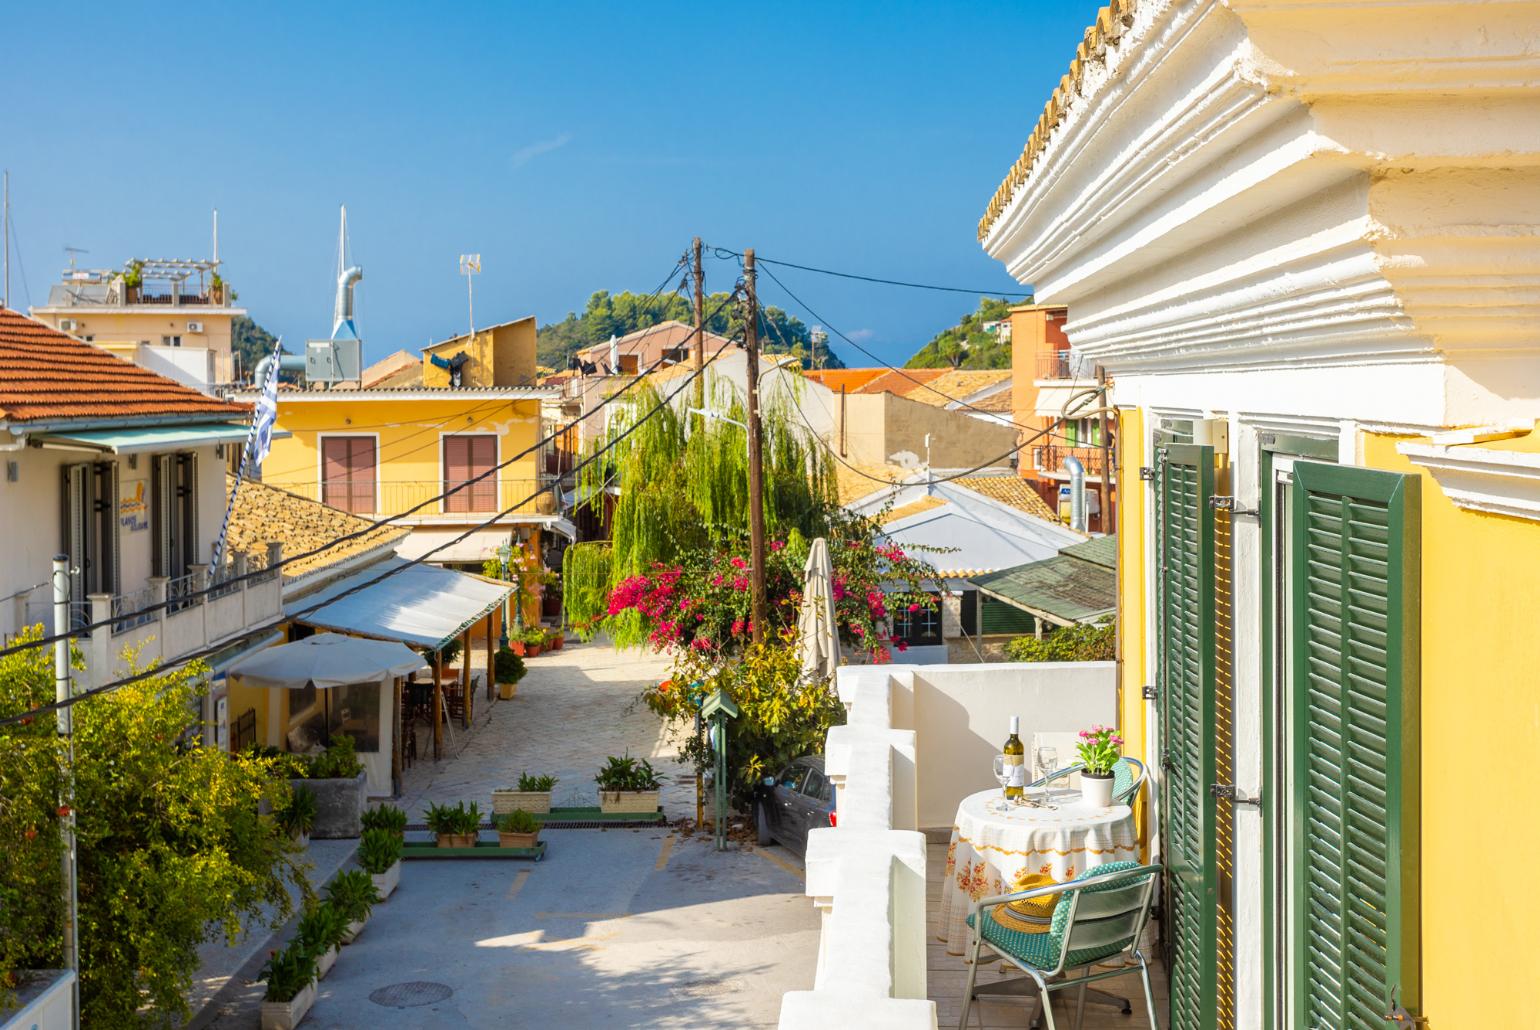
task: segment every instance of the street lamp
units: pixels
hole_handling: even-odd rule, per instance
[[[512,549],[509,542],[505,541],[496,548],[496,555],[499,561],[501,578],[506,581],[508,574],[508,567],[512,554]],[[507,649],[509,645],[507,618],[507,607],[505,602],[500,609],[500,649]]]

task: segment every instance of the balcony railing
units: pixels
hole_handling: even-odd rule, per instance
[[[1053,445],[1032,447],[1033,468],[1043,472],[1068,474],[1068,470],[1064,468],[1064,458],[1072,456],[1080,460],[1087,475],[1100,475],[1104,463],[1102,450],[1098,447],[1076,447]]]
[[[1036,378],[1041,379],[1071,379],[1071,371],[1070,352],[1065,349],[1048,354],[1039,354],[1037,358]]]
[[[297,483],[276,482],[272,485],[359,515],[376,517],[395,516],[419,520],[441,520],[453,516],[479,516],[483,518],[511,509],[513,514],[554,514],[558,510],[554,489],[544,489],[552,480],[548,476],[534,478],[502,478],[499,483],[494,477],[464,487],[450,496],[434,499],[456,486],[458,481],[432,480],[362,480]],[[402,515],[421,504],[421,509]]]

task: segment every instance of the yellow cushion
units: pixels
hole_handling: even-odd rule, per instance
[[[1050,930],[1053,912],[1058,900],[1059,895],[1049,895],[1042,897],[1015,901],[991,909],[992,918],[1004,928],[1021,933],[1045,933]],[[1031,890],[1053,885],[1058,882],[1046,874],[1023,871],[1012,884],[1012,892]]]

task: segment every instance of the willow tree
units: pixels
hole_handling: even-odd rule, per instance
[[[574,626],[591,627],[607,614],[607,590],[622,580],[706,547],[726,547],[742,540],[748,533],[748,465],[744,407],[736,392],[719,380],[712,392],[709,418],[669,402],[644,419],[663,399],[651,385],[643,382],[627,402],[614,406],[606,433],[592,446],[604,459],[591,462],[581,473],[582,486],[589,498],[599,498],[607,487],[617,488],[619,496],[610,518],[608,547],[580,544],[569,571],[580,574],[583,590],[563,589],[568,619]],[[763,507],[767,531],[772,537],[815,536],[824,531],[835,500],[834,469],[821,441],[815,439],[794,408],[796,396],[788,391],[762,410]],[[632,642],[624,618],[609,626],[618,643]],[[687,387],[678,400],[694,396]],[[601,575],[606,589],[595,589]]]

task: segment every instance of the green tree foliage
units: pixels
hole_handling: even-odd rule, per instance
[[[1109,661],[1116,659],[1115,627],[1112,622],[1096,625],[1079,625],[1057,628],[1040,640],[1033,637],[1023,637],[1010,641],[1005,648],[1006,657],[1011,661],[1030,662]]]
[[[1011,364],[1011,344],[982,329],[985,323],[1008,319],[1012,301],[983,296],[976,311],[967,315],[956,325],[939,333],[908,361],[907,368],[933,368],[996,369],[1009,368]]]
[[[250,381],[258,362],[271,354],[277,341],[275,337],[246,315],[235,316],[232,322],[232,351],[236,355],[241,378]]]
[[[198,946],[220,935],[232,941],[252,924],[280,925],[291,913],[289,886],[308,891],[290,841],[258,807],[262,799],[281,809],[289,787],[272,773],[271,760],[252,755],[232,756],[202,746],[195,714],[207,668],[197,662],[123,687],[74,707],[82,1003],[85,1023],[92,1026],[172,1025],[188,1016],[186,997],[199,964]],[[56,810],[61,762],[52,715],[0,729],[0,979],[27,968],[58,968],[62,963],[61,840]],[[54,700],[50,648],[41,648],[0,659],[0,715],[13,715]],[[36,628],[18,638],[37,640]]]
[[[557,369],[566,369],[570,357],[577,351],[671,319],[693,325],[693,306],[691,300],[677,292],[652,298],[627,291],[617,294],[595,291],[582,313],[569,312],[565,319],[539,328],[536,358],[540,364]],[[762,350],[767,353],[792,353],[801,359],[805,367],[810,367],[813,344],[809,328],[800,320],[775,306],[762,307],[762,317],[767,324],[761,335]],[[727,293],[713,293],[705,299],[705,312],[716,312],[707,322],[707,330],[730,339],[740,338],[744,321],[740,303],[724,303]],[[845,365],[822,345],[817,355],[819,367],[841,368]]]

